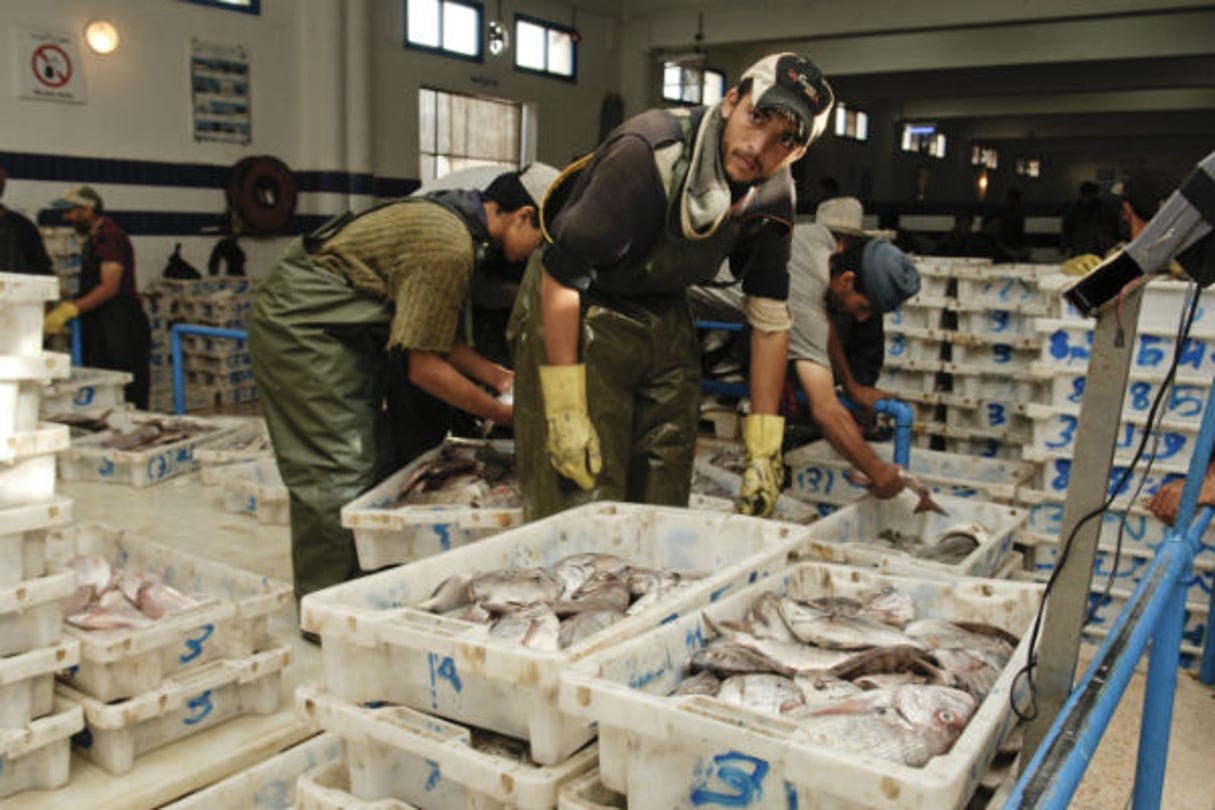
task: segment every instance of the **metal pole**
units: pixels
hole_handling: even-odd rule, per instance
[[[244,341],[248,338],[248,330],[214,327],[180,323],[173,326],[170,331],[170,344],[173,380],[174,406],[175,415],[185,414],[185,382],[182,353],[181,335],[188,334],[224,339]]]
[[[1059,537],[1061,542],[1075,534],[1065,564],[1059,568],[1046,610],[1038,653],[1039,662],[1036,675],[1038,716],[1027,728],[1023,761],[1030,761],[1072,689],[1083,624],[1086,615],[1093,568],[1102,520],[1094,519],[1075,529],[1083,516],[1101,507],[1106,500],[1120,420],[1110,417],[1110,403],[1121,403],[1125,394],[1143,291],[1135,288],[1122,302],[1119,315],[1106,310],[1095,324],[1086,385],[1076,433],[1070,480]]]

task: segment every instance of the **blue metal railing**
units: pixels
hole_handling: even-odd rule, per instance
[[[1160,806],[1170,734],[1182,632],[1184,628],[1186,584],[1204,533],[1215,514],[1215,508],[1205,506],[1195,518],[1197,500],[1215,441],[1215,400],[1205,410],[1183,491],[1175,526],[1168,534],[1123,610],[1119,613],[1097,655],[1071,693],[1010,795],[1006,808],[1063,808],[1067,807],[1145,649],[1151,643],[1132,806],[1137,810],[1153,810]],[[1210,620],[1205,638],[1204,669],[1213,647]]]
[[[80,318],[76,317],[69,321],[70,335],[70,340],[71,362],[73,366],[83,366],[83,360],[82,331],[80,323]]]
[[[182,334],[188,334],[214,338],[246,341],[249,335],[246,330],[178,323],[170,329],[170,344],[173,380],[174,412],[179,415],[185,414],[185,374],[183,366],[182,345]]]

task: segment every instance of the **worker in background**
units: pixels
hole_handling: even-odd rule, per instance
[[[44,334],[58,335],[73,318],[80,318],[83,362],[84,366],[123,371],[133,374],[133,381],[125,387],[125,398],[142,411],[148,408],[151,344],[150,327],[137,290],[134,253],[129,237],[112,218],[105,216],[102,198],[92,187],[79,184],[51,203],[51,208],[63,211],[63,217],[82,238],[79,295],[75,299],[62,302],[45,316]]]
[[[513,374],[501,365],[488,361],[468,345],[465,329],[469,288],[491,252],[499,251],[511,262],[523,261],[541,242],[537,208],[551,175],[529,168],[499,176],[483,191],[442,191],[426,196],[392,201],[356,215],[345,213],[291,244],[258,290],[250,320],[249,344],[262,405],[278,466],[289,491],[294,583],[297,597],[357,576],[359,569],[352,533],[340,526],[340,508],[390,473],[391,448],[382,411],[387,350],[398,346],[408,351],[408,381],[455,408],[504,425],[512,422],[512,406],[495,396],[511,389]]]
[[[447,435],[480,436],[508,435],[509,426],[491,425],[451,406],[410,382],[408,372],[410,351],[401,347],[395,347],[390,351],[385,376],[386,417],[390,425],[393,450],[392,469],[403,467],[423,453],[439,445]],[[471,279],[469,293],[469,312],[471,319],[471,345],[480,355],[493,362],[509,367],[510,355],[505,334],[508,320],[525,264],[508,262],[501,251],[493,251]],[[465,189],[484,190],[499,176],[512,171],[510,166],[494,165],[462,169],[426,182],[410,196],[416,197],[440,190]],[[544,163],[533,163],[529,170],[536,178],[555,179],[558,170]],[[542,179],[537,183],[547,185]]]
[[[835,389],[838,380],[843,393],[863,408],[871,410],[879,400],[893,395],[859,382],[849,368],[849,359],[836,328],[837,320],[846,320],[863,329],[919,291],[920,277],[912,261],[890,242],[870,237],[863,229],[863,208],[856,198],[838,198],[819,204],[814,222],[799,222],[793,229],[789,303],[794,318],[789,341],[789,356],[808,401],[812,418],[833,448],[870,479],[870,491],[879,498],[892,498],[905,487],[899,467],[881,460],[865,440],[849,410],[842,404]],[[699,309],[720,314],[738,306],[738,296],[732,288],[693,288],[691,294]],[[878,334],[877,351],[884,351],[884,338]]]
[[[1168,197],[1179,186],[1175,179],[1163,173],[1155,172],[1144,172],[1126,178],[1114,184],[1110,190],[1117,202],[1124,239],[1105,253],[1107,257],[1125,245],[1127,241],[1137,238]],[[1105,259],[1095,253],[1076,255],[1061,265],[1061,272],[1070,275],[1084,275],[1098,266]],[[1170,263],[1168,270],[1172,275],[1180,277],[1185,273],[1177,262]]]
[[[40,233],[36,225],[24,216],[0,203],[0,272],[48,275],[52,274],[52,266]],[[7,175],[3,167],[0,167],[0,198],[2,198],[6,187]]]
[[[833,92],[813,62],[793,53],[779,53],[753,64],[720,103],[708,108],[647,111],[623,123],[592,154],[568,167],[550,190],[543,218],[550,244],[531,258],[512,316],[510,334],[516,366],[516,437],[525,514],[534,519],[591,500],[618,500],[683,506],[690,492],[699,400],[699,348],[685,293],[688,286],[711,278],[727,256],[746,293],[744,308],[752,331],[750,381],[753,411],[744,421],[746,456],[739,508],[746,513],[770,515],[783,482],[783,418],[778,415],[791,321],[787,305],[789,237],[794,208],[791,166],[823,130],[834,103]]]

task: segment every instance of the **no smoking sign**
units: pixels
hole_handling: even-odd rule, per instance
[[[16,74],[19,82],[19,94],[26,98],[76,103],[84,102],[85,98],[79,48],[74,38],[68,34],[14,30],[17,46],[13,49],[18,61]]]

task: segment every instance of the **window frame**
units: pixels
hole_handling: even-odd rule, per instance
[[[439,42],[443,42],[443,8],[445,3],[462,6],[474,11],[477,17],[476,32],[477,53],[472,55],[445,48],[442,44],[433,46],[411,41],[409,33],[409,0],[402,0],[402,34],[403,44],[406,49],[477,63],[484,63],[485,46],[484,35],[486,24],[484,3],[474,0],[435,0],[439,8]]]
[[[261,0],[248,0],[248,5],[239,5],[221,0],[182,0],[185,2],[197,5],[257,16],[260,16],[261,10]]]
[[[711,73],[721,77],[721,97],[723,98],[729,89],[725,71],[705,64],[695,65],[686,65],[664,59],[661,63],[661,69],[664,75],[661,85],[660,96],[663,103],[683,107],[710,106],[710,102],[706,102],[705,85],[707,77]],[[683,70],[697,70],[700,74],[700,86],[701,98],[697,101],[693,101],[683,98],[673,98],[666,95],[665,72],[669,66],[676,66]],[[681,84],[682,89],[688,86]]]
[[[528,153],[535,150],[527,149],[527,104],[511,99],[486,96],[424,84],[417,89],[419,135],[418,146],[418,175],[423,184],[434,178],[426,178],[423,169],[425,156],[429,155],[436,160],[441,156],[448,158],[455,157],[462,159],[509,165],[513,164],[518,168],[529,162]],[[425,148],[426,138],[421,131],[423,120],[421,113],[423,93],[467,98],[479,102],[496,104],[516,108],[518,115],[518,130],[516,134],[518,145],[518,153],[506,160],[484,158],[471,155],[436,151],[428,152]]]
[[[575,28],[519,12],[514,12],[512,29],[514,53],[512,60],[513,69],[517,72],[559,80],[573,84],[577,84],[578,64],[578,47],[580,36]],[[569,76],[546,69],[540,69],[522,66],[518,63],[519,43],[518,26],[520,21],[544,28],[546,33],[545,59],[546,66],[549,60],[549,53],[547,41],[549,31],[556,31],[568,35],[571,40],[571,72]]]
[[[922,156],[936,160],[944,160],[948,152],[948,138],[937,123],[922,121],[903,121],[900,126],[899,148],[902,153]],[[904,141],[909,133],[915,135],[930,135],[930,139],[916,139],[924,145],[914,148],[908,148],[904,145]],[[910,133],[911,129],[921,130],[917,132]],[[940,148],[938,155],[937,151],[938,143]]]
[[[833,111],[832,132],[835,137],[859,143],[867,143],[870,139],[870,117],[868,112],[859,108],[851,106],[837,99],[835,110]],[[853,131],[856,132],[860,127],[860,121],[864,120],[864,136],[851,135],[847,133],[849,119],[851,119]],[[844,117],[844,132],[839,131],[840,115]]]

